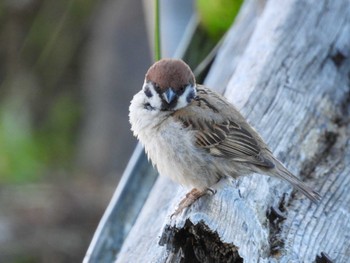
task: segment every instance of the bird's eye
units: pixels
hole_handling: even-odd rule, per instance
[[[151,98],[153,95],[149,87],[145,87],[144,90],[145,95],[149,98]]]
[[[179,88],[177,93],[180,95],[183,93],[186,87],[184,86],[183,86]]]
[[[161,90],[159,85],[155,83],[152,82],[151,84],[152,84],[156,92],[160,93],[160,89]]]

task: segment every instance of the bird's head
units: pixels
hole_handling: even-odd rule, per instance
[[[147,72],[145,77],[145,81],[142,89],[147,98],[144,105],[145,108],[150,110],[173,111],[186,107],[196,96],[196,89],[195,78],[189,66],[181,60],[173,59],[162,59],[151,66]]]

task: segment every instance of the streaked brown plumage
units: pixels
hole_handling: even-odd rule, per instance
[[[182,60],[163,59],[152,66],[147,72],[143,90],[135,95],[130,107],[130,120],[134,133],[145,147],[146,152],[161,174],[167,175],[182,184],[197,188],[201,193],[218,181],[221,177],[228,176],[237,177],[255,172],[280,178],[286,180],[299,190],[311,200],[317,202],[321,196],[288,171],[274,156],[257,132],[250,126],[242,115],[221,95],[201,85],[195,84],[195,79],[189,67]]]

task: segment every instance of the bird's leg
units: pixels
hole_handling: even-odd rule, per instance
[[[191,191],[186,194],[185,198],[182,199],[175,211],[171,216],[171,218],[179,214],[186,208],[190,206],[198,199],[204,195],[208,193],[209,190],[212,194],[215,193],[212,189],[209,188],[205,190],[201,191],[195,188],[194,187]]]

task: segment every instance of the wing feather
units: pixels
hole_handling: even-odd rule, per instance
[[[250,163],[268,168],[274,168],[274,163],[263,156],[261,143],[254,138],[253,134],[246,129],[232,118],[225,118],[219,122],[214,122],[214,118],[199,118],[197,109],[195,109],[191,112],[186,114],[177,114],[173,117],[182,122],[183,126],[193,131],[196,139],[196,146],[203,149],[213,156],[229,159],[236,161]],[[193,105],[193,107],[204,107],[208,110],[215,112],[208,104],[210,99],[199,99],[197,104]]]

